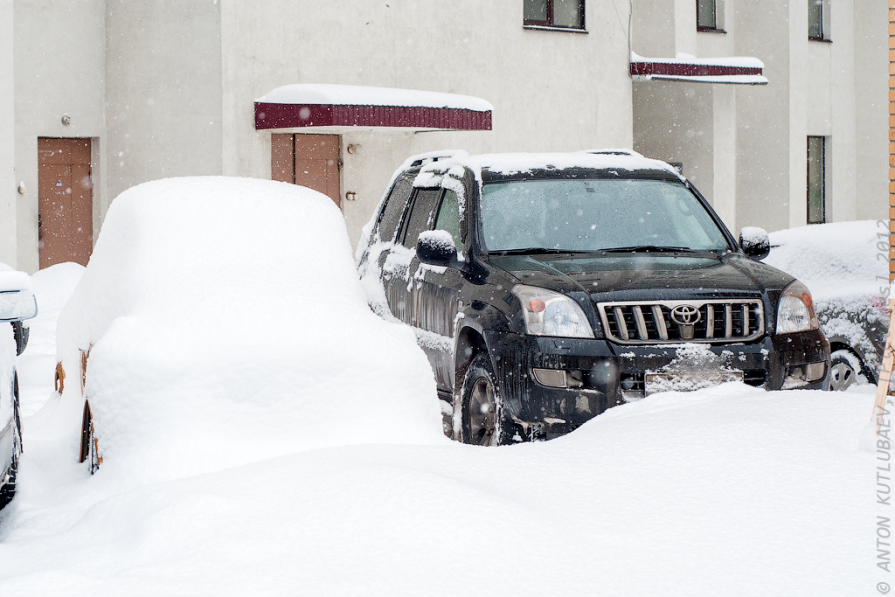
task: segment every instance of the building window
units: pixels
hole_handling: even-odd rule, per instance
[[[825,137],[815,136],[809,136],[807,147],[807,222],[812,225],[826,222],[825,171]]]
[[[719,29],[717,15],[717,5],[716,0],[697,0],[697,31],[711,31]]]
[[[542,27],[583,30],[585,25],[584,14],[585,0],[524,0],[524,25],[530,27]]]
[[[830,0],[808,0],[808,36],[810,40],[819,41],[829,41]]]

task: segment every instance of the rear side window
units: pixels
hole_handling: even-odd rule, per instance
[[[396,182],[385,204],[379,224],[379,231],[380,239],[384,242],[393,242],[401,222],[409,196],[412,190],[412,178],[405,176],[401,176]]]
[[[445,190],[444,196],[441,203],[435,225],[435,229],[447,231],[452,236],[455,246],[459,251],[462,247],[460,229],[460,223],[458,197],[454,191],[449,190]]]
[[[441,189],[418,189],[414,198],[410,214],[406,220],[406,224],[404,230],[403,245],[409,248],[415,248],[417,244],[418,238],[420,233],[431,228],[434,221],[434,214],[437,207],[442,192]]]

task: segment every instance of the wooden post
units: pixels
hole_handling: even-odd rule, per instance
[[[879,375],[875,402],[873,412],[873,416],[876,420],[878,434],[882,420],[882,416],[885,411],[885,404],[887,397],[895,395],[890,389],[890,382],[893,372],[893,364],[895,364],[895,336],[891,333],[895,327],[895,300],[889,300],[890,316],[889,331],[884,349],[883,360]]]
[[[890,178],[889,191],[889,208],[890,230],[889,240],[890,248],[889,275],[890,285],[895,279],[895,260],[891,259],[895,238],[895,0],[889,0],[889,56],[890,60],[889,75],[889,174]],[[878,384],[873,413],[877,423],[877,433],[879,433],[880,425],[885,407],[886,397],[895,395],[890,392],[890,381],[892,377],[895,360],[895,339],[892,334],[895,329],[895,300],[889,299],[889,307],[891,311],[889,327]]]

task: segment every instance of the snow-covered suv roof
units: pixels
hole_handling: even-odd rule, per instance
[[[624,149],[596,149],[579,152],[561,153],[514,153],[471,155],[461,150],[432,152],[411,157],[400,167],[399,172],[420,168],[419,177],[423,179],[444,175],[457,165],[473,171],[477,180],[481,181],[483,172],[494,175],[503,176],[536,171],[578,169],[638,171],[663,171],[683,180],[682,176],[670,165],[662,161],[646,158],[635,151]],[[420,179],[416,186],[427,186]]]

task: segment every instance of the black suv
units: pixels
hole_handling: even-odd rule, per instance
[[[733,380],[773,390],[788,388],[823,389],[829,385],[829,344],[819,329],[809,290],[792,276],[759,262],[769,251],[768,236],[758,229],[744,229],[739,244],[699,192],[669,165],[622,149],[564,154],[515,154],[470,156],[464,152],[429,154],[408,160],[397,174],[361,240],[359,270],[376,313],[412,326],[434,369],[447,435],[467,443],[490,445],[551,437],[568,432],[612,406],[668,389],[690,389]]]

